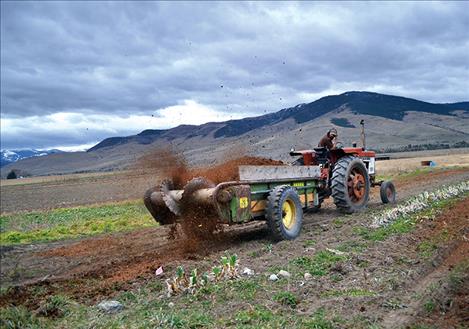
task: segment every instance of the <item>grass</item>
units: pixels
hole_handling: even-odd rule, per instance
[[[344,252],[351,252],[360,253],[365,250],[368,246],[369,245],[365,242],[353,240],[349,240],[344,242],[337,247],[337,250]]]
[[[423,306],[426,312],[430,313],[434,311],[436,307],[436,304],[434,300],[430,299],[431,300],[426,301]]]
[[[156,225],[154,221],[144,206],[140,201],[134,201],[132,202],[118,203],[96,206],[92,206],[58,209],[47,211],[22,213],[0,216],[0,245],[7,245],[41,242],[60,240],[113,232],[127,231],[137,228],[152,226]]]
[[[335,228],[340,228],[345,224],[345,220],[342,218],[337,218],[332,221],[332,222]]]
[[[439,328],[432,325],[422,324],[414,324],[416,325],[412,325],[407,328],[409,329],[439,329]]]
[[[266,324],[270,323],[274,320],[275,316],[273,312],[264,306],[260,305],[256,305],[254,308],[247,310],[242,310],[237,312],[235,316],[235,321],[238,325],[242,327],[248,325],[255,327],[261,327]]]
[[[393,235],[405,234],[411,232],[419,220],[423,218],[435,218],[441,210],[450,206],[461,198],[456,197],[454,198],[437,201],[429,208],[418,212],[408,217],[401,217],[387,225],[375,229],[362,227],[355,227],[354,230],[362,239],[370,241],[383,241]]]
[[[428,172],[440,171],[438,170],[443,170],[443,168],[428,167],[424,167],[422,168],[418,168],[412,171],[398,174],[398,177],[404,179],[408,179],[417,177],[423,175],[430,173]]]
[[[418,168],[411,171],[399,172],[394,173],[390,174],[379,174],[376,176],[376,180],[379,181],[383,180],[384,181],[394,180],[396,179],[405,180],[417,177],[428,173],[433,171],[437,171],[444,170],[444,168],[426,167],[422,167],[424,168]]]
[[[260,283],[256,280],[254,279],[252,280],[238,280],[233,283],[233,287],[237,294],[239,299],[244,300],[253,301],[255,298],[257,292],[261,287]]]
[[[12,307],[4,308],[0,309],[0,327],[3,328],[13,329],[28,328],[33,329],[42,327],[41,320],[37,317],[30,311],[24,307]]]
[[[291,292],[287,291],[282,291],[275,294],[274,293],[273,299],[279,303],[286,306],[291,306],[289,307],[295,308],[299,301],[297,297]]]
[[[337,328],[336,324],[332,320],[328,320],[325,315],[325,311],[321,309],[317,311],[316,311],[314,315],[308,320],[304,323],[303,328],[318,329],[330,329]]]
[[[469,260],[467,259],[462,262],[454,267],[452,271],[450,273],[448,278],[449,282],[449,286],[452,291],[455,291],[459,289],[463,286],[464,280],[468,278],[469,277],[468,272],[469,274]]]
[[[417,250],[422,257],[425,258],[429,258],[433,256],[435,252],[438,248],[438,245],[435,243],[431,241],[423,241],[417,246]]]
[[[377,294],[375,292],[358,288],[350,288],[352,289],[340,290],[330,290],[326,291],[321,294],[321,297],[340,297],[344,296],[349,297],[369,297],[374,296]]]
[[[310,240],[306,240],[303,244],[303,247],[306,248],[314,246],[317,242],[315,240],[309,239]]]
[[[410,180],[418,177],[426,175],[432,172],[439,172],[451,170],[457,170],[461,169],[462,170],[466,168],[465,166],[457,165],[450,165],[452,166],[447,166],[441,167],[443,166],[431,167],[422,167],[416,168],[412,170],[407,170],[389,173],[387,174],[379,174],[376,176],[376,180],[379,181],[397,180],[404,181]],[[377,170],[382,173],[382,170]],[[386,170],[383,171],[386,172]]]
[[[58,295],[50,295],[43,301],[41,303],[37,313],[43,316],[48,317],[57,318],[65,316],[70,313],[70,306],[74,303],[70,299],[64,296]]]
[[[265,276],[257,276],[225,281],[207,286],[205,291],[200,290],[195,294],[180,295],[169,298],[165,297],[163,284],[158,280],[152,281],[134,290],[122,292],[113,297],[125,306],[119,313],[109,314],[102,312],[95,306],[84,305],[61,296],[51,296],[40,302],[38,310],[30,311],[21,307],[9,307],[0,309],[0,327],[5,328],[167,328],[283,328],[337,328],[340,321],[331,313],[320,309],[311,314],[292,312],[292,308],[298,307],[300,300],[296,291],[278,290]]]
[[[411,219],[405,218],[400,218],[389,225],[378,228],[373,230],[369,228],[359,227],[354,228],[354,231],[359,234],[362,239],[373,241],[383,241],[387,238],[392,235],[401,234],[407,233],[411,231],[415,225],[415,221]]]
[[[323,250],[318,252],[312,257],[302,256],[294,259],[292,262],[293,265],[297,266],[306,272],[308,272],[312,275],[323,276],[329,273],[330,268],[338,262],[341,261],[346,260],[346,257],[337,255],[329,251]]]

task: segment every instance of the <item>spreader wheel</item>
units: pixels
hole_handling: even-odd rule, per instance
[[[381,184],[380,189],[380,196],[383,204],[391,203],[395,203],[396,201],[396,192],[394,184],[390,181],[386,181]]]
[[[338,209],[346,213],[353,213],[362,209],[366,206],[369,198],[370,183],[367,169],[363,162],[358,158],[353,156],[346,156],[339,159],[339,161],[334,166],[332,178],[332,195],[335,203]]]
[[[158,199],[158,202],[152,202],[152,195],[154,192],[161,193],[161,186],[154,186],[146,191],[144,195],[144,204],[156,222],[162,225],[171,224],[175,223],[176,219],[175,214],[171,212],[165,204],[163,198],[160,193],[161,199]]]
[[[268,224],[274,240],[294,240],[300,233],[302,223],[303,211],[300,199],[295,189],[289,185],[283,185],[274,188],[270,193],[268,197],[266,216]]]

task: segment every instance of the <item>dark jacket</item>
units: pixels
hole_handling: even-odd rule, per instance
[[[326,134],[326,135],[322,137],[318,145],[318,147],[324,147],[330,150],[334,147],[333,140],[334,138],[329,135],[329,133]]]

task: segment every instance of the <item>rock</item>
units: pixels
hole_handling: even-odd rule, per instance
[[[288,272],[284,270],[280,270],[278,273],[278,275],[283,277],[286,278],[290,278],[291,276],[292,275]]]
[[[277,275],[276,274],[272,274],[269,276],[269,280],[272,281],[277,281],[279,279]]]
[[[312,279],[312,275],[310,273],[306,272],[304,275],[304,279],[307,280],[308,280]]]
[[[358,265],[367,263],[367,261],[364,257],[357,255],[352,258],[355,264]]]
[[[109,301],[104,301],[100,302],[97,306],[100,310],[110,313],[113,313],[121,311],[123,309],[123,305],[120,302],[113,300]]]
[[[334,254],[339,255],[345,255],[346,253],[335,249],[327,248],[326,249],[326,250]]]
[[[246,267],[245,266],[242,272],[243,275],[247,275],[250,276],[254,275],[254,271],[253,270]]]
[[[394,259],[392,257],[388,256],[384,259],[384,265],[392,265],[394,263]]]

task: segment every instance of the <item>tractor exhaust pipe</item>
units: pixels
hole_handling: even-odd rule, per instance
[[[366,150],[366,146],[365,133],[365,123],[363,119],[360,121],[361,129],[361,140],[363,149]]]

